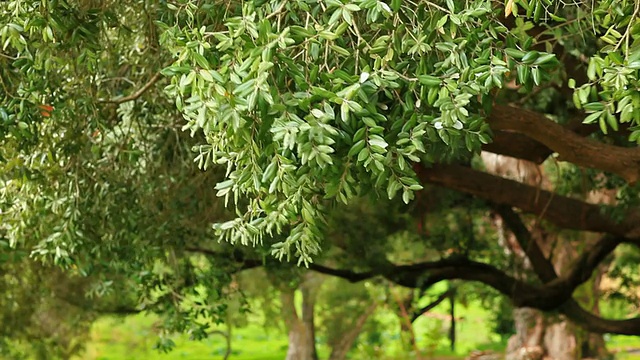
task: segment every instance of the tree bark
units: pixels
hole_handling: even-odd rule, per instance
[[[496,105],[487,120],[493,130],[512,131],[521,134],[546,146],[559,154],[560,160],[572,162],[577,165],[605,171],[617,174],[622,177],[630,183],[635,183],[640,177],[640,150],[636,147],[626,148],[602,143],[592,139],[583,137],[538,113],[524,109],[508,106]]]
[[[315,339],[314,307],[319,285],[318,281],[315,281],[318,276],[308,272],[305,276],[300,288],[302,295],[302,307],[301,315],[299,315],[295,305],[295,290],[291,289],[283,289],[281,293],[282,311],[282,315],[288,331],[289,342],[286,360],[318,360]]]
[[[607,215],[602,206],[567,197],[516,181],[458,165],[433,165],[430,169],[417,164],[414,169],[423,183],[430,183],[466,193],[497,203],[518,208],[525,212],[539,216],[562,228],[576,230],[607,233],[616,236],[626,237],[630,239],[640,238],[640,214],[637,210],[631,211],[619,219]]]

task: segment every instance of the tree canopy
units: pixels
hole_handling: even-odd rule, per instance
[[[559,312],[592,332],[640,335],[640,319],[603,319],[575,299],[575,292],[614,251],[637,254],[640,243],[639,180],[640,168],[640,1],[612,0],[567,3],[549,0],[390,0],[117,1],[11,0],[0,3],[0,228],[3,287],[12,285],[11,270],[22,266],[58,266],[73,279],[86,279],[85,292],[96,297],[122,288],[135,294],[126,304],[174,315],[171,327],[205,336],[205,330],[185,320],[204,314],[222,319],[233,273],[260,265],[279,269],[288,260],[308,269],[354,281],[381,276],[401,286],[423,289],[443,280],[459,279],[483,283],[505,295],[515,305]],[[491,168],[481,155],[489,153],[523,160],[541,173],[537,184]],[[544,233],[559,234],[576,248],[575,258],[564,268],[553,267],[553,250],[543,247]],[[497,240],[506,232],[495,223],[500,218],[531,265],[514,271]],[[634,286],[637,276],[616,268],[611,277],[626,275],[623,286]],[[587,240],[583,233],[598,234],[599,239]],[[619,265],[637,265],[636,256]],[[518,271],[532,270],[534,276],[522,277]]]

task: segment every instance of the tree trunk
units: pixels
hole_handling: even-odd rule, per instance
[[[588,333],[563,317],[555,315],[548,315],[534,309],[525,308],[514,310],[514,319],[517,333],[509,341],[507,352],[507,360],[537,359],[548,358],[555,360],[570,360],[586,358],[605,358],[607,354],[604,340],[601,334]],[[604,268],[599,268],[595,277],[576,291],[574,298],[587,308],[591,309],[594,314],[598,314],[598,295],[600,291],[600,281]],[[561,250],[556,253],[554,265],[559,274],[566,264],[561,264],[571,258],[572,253],[575,249],[572,245],[567,246],[560,241]]]
[[[369,317],[375,310],[378,304],[374,302],[366,309],[364,313],[359,316],[349,331],[343,335],[339,342],[333,346],[331,354],[328,360],[342,360],[346,359],[347,354],[352,347],[354,343],[361,331],[366,321]]]
[[[506,360],[536,360],[546,358],[556,360],[572,360],[595,355],[600,358],[606,351],[602,335],[586,333],[574,324],[556,315],[547,315],[537,310],[526,308],[514,309],[513,316],[517,333],[508,340]],[[544,189],[552,189],[552,184],[545,175],[542,167],[527,161],[483,153],[483,160],[489,172]],[[552,230],[548,231],[535,220],[529,227],[533,240],[538,244],[547,259],[550,259],[556,273],[561,274],[575,257],[577,244]],[[600,276],[596,276],[582,291],[582,300],[578,295],[573,296],[585,306],[592,309],[597,315]],[[523,259],[523,269],[530,266],[527,258],[512,234],[507,235],[503,233],[503,242],[506,248],[514,257]],[[587,196],[593,203],[609,203],[616,197],[604,192],[591,192]],[[582,244],[597,240],[591,235],[586,235],[579,239]],[[497,224],[500,229],[501,224]]]
[[[282,309],[282,315],[289,334],[289,342],[286,360],[318,360],[316,348],[315,337],[314,308],[317,295],[317,291],[320,286],[321,279],[316,275],[310,273],[305,275],[300,287],[302,295],[302,300],[301,315],[299,315],[295,305],[295,289],[283,289],[281,293]]]
[[[456,335],[456,331],[455,308],[455,291],[451,291],[452,288],[450,287],[451,292],[449,296],[450,310],[450,318],[451,316],[449,333],[450,347],[451,351],[455,353]]]
[[[571,360],[579,358],[579,350],[576,345],[577,342],[573,327],[566,321],[553,323],[552,319],[548,318],[541,312],[537,310],[529,308],[520,308],[514,310],[513,314],[516,330],[516,334],[511,337],[508,342],[506,360],[539,360],[546,356],[555,360]]]

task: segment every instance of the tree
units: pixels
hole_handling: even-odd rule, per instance
[[[405,287],[423,289],[442,280],[456,279],[481,282],[503,293],[516,306],[557,312],[592,332],[640,335],[640,319],[604,319],[573,298],[575,290],[623,243],[634,249],[639,245],[637,180],[640,175],[639,126],[640,2],[603,0],[569,5],[546,0],[493,2],[487,1],[332,0],[178,1],[9,1],[0,3],[0,55],[1,216],[0,234],[11,248],[27,252],[35,259],[85,274],[101,273],[134,278],[144,302],[160,312],[175,314],[173,328],[205,336],[204,328],[182,320],[187,292],[208,304],[191,308],[217,317],[225,294],[221,292],[233,272],[264,263],[262,251],[242,255],[214,240],[266,249],[278,260],[294,260],[314,271],[358,281],[378,275]],[[342,206],[362,201],[373,207],[387,206],[419,223],[418,230],[402,225],[413,246],[422,250],[409,256],[383,243],[389,236],[365,242],[328,238],[332,214]],[[534,186],[483,171],[481,150],[540,164],[547,183]],[[530,263],[531,276],[523,277],[502,263],[491,240],[499,231],[492,221],[499,216]],[[569,238],[583,232],[600,234],[596,241],[577,241],[575,261],[560,270],[553,266],[553,248],[544,249],[542,234],[551,232]],[[183,256],[194,249],[216,255],[221,267],[198,266],[198,256]],[[610,203],[589,202],[585,194],[606,188],[617,194]],[[336,245],[350,257],[347,263],[321,257],[321,249]],[[190,148],[200,169],[219,168],[225,178],[183,164]],[[432,236],[433,214],[439,214],[446,237]],[[215,194],[237,212],[234,218],[225,218]],[[465,211],[473,216],[467,223],[456,221]]]

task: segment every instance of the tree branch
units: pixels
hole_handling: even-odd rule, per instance
[[[618,246],[621,242],[626,241],[622,238],[613,238],[609,236],[605,236],[589,249],[581,253],[579,257],[567,274],[559,277],[554,268],[550,260],[545,257],[536,240],[532,238],[531,234],[519,217],[512,209],[506,206],[497,206],[496,209],[506,224],[514,234],[520,246],[524,251],[531,263],[534,271],[538,277],[544,284],[544,288],[548,291],[559,305],[570,299],[576,288],[590,279],[593,272],[600,262]]]
[[[638,240],[627,239],[605,235],[588,249],[582,252],[570,270],[565,275],[558,277],[553,266],[549,260],[543,255],[542,251],[522,222],[519,216],[511,209],[504,206],[496,207],[500,215],[514,234],[518,242],[531,262],[534,270],[540,279],[545,283],[549,285],[554,285],[573,290],[591,278],[594,270],[620,243],[632,243],[638,245]]]
[[[531,237],[530,233],[517,215],[512,210],[505,207],[498,207],[499,213],[507,225],[514,233],[518,242],[531,262],[535,272],[545,284],[545,288],[560,290],[565,288],[564,295],[567,299],[561,303],[559,310],[575,323],[580,325],[589,331],[599,333],[613,333],[627,335],[640,335],[640,318],[635,318],[623,320],[613,320],[601,318],[587,311],[578,304],[571,296],[574,290],[580,285],[588,280],[599,263],[621,243],[630,242],[638,245],[637,240],[614,238],[610,236],[604,236],[587,251],[582,253],[567,275],[558,277],[550,261],[544,257],[542,252],[538,245]]]
[[[555,152],[545,145],[522,134],[498,129],[492,127],[493,133],[492,142],[482,146],[483,150],[493,153],[530,161],[540,165],[544,161]],[[580,136],[586,136],[598,130],[597,126],[582,124],[581,118],[574,118],[567,124],[562,126],[569,131],[573,132]],[[536,115],[547,120],[541,113]],[[487,120],[490,124],[492,120]],[[496,116],[495,111],[492,115]]]
[[[334,269],[321,265],[314,263],[309,264],[309,269],[319,273],[339,277],[353,283],[359,282],[373,277],[377,275],[377,274],[371,271],[366,272],[358,273],[348,270]]]
[[[118,97],[110,99],[104,100],[99,100],[100,103],[109,103],[118,105],[126,102],[136,100],[141,96],[148,90],[160,79],[162,75],[160,73],[156,73],[148,82],[139,89],[133,93],[127,96],[123,97]]]
[[[586,311],[572,299],[561,302],[553,294],[554,290],[549,287],[542,287],[531,285],[510,276],[504,272],[490,265],[461,258],[457,259],[447,259],[434,262],[426,262],[408,265],[386,266],[381,273],[371,272],[358,273],[348,270],[333,269],[322,265],[310,264],[310,270],[346,279],[355,282],[380,275],[400,285],[412,288],[422,288],[430,286],[443,280],[460,279],[480,282],[492,287],[511,299],[515,306],[526,306],[545,311],[557,309],[573,321],[592,332],[632,335],[640,335],[640,318],[636,318],[624,320],[611,320],[598,317]],[[203,253],[209,255],[221,255],[215,252],[204,249],[192,249],[188,251]]]
[[[411,318],[411,322],[413,323],[425,313],[431,310],[437,306],[442,302],[452,295],[454,292],[455,294],[455,288],[450,288],[450,289],[443,293],[435,300],[429,304],[418,310],[414,312]]]
[[[598,333],[610,333],[624,335],[636,335],[640,334],[640,319],[639,317],[621,320],[617,320],[605,319],[592,314],[584,309],[574,300],[572,298],[559,308],[560,312],[567,316],[570,320],[591,332]]]
[[[606,214],[606,207],[602,205],[596,205],[560,195],[514,181],[458,165],[436,165],[428,169],[418,165],[414,167],[421,181],[443,186],[455,190],[471,194],[498,204],[516,207],[525,212],[539,216],[562,228],[569,229],[607,233],[612,235],[629,239],[635,239],[640,237],[640,213],[636,211],[629,212],[619,221]]]
[[[502,206],[495,206],[498,213],[502,218],[508,228],[510,228],[527,257],[531,262],[535,273],[545,283],[557,278],[557,275],[553,266],[549,260],[544,255],[536,240],[532,238],[531,234],[517,214],[509,207],[504,205]]]
[[[559,154],[560,160],[570,162],[580,166],[606,171],[619,175],[630,183],[635,183],[640,177],[640,148],[628,148],[610,145],[598,142],[592,139],[585,138],[535,112],[510,106],[496,105],[487,120],[493,130],[510,131],[521,134],[546,146]]]

